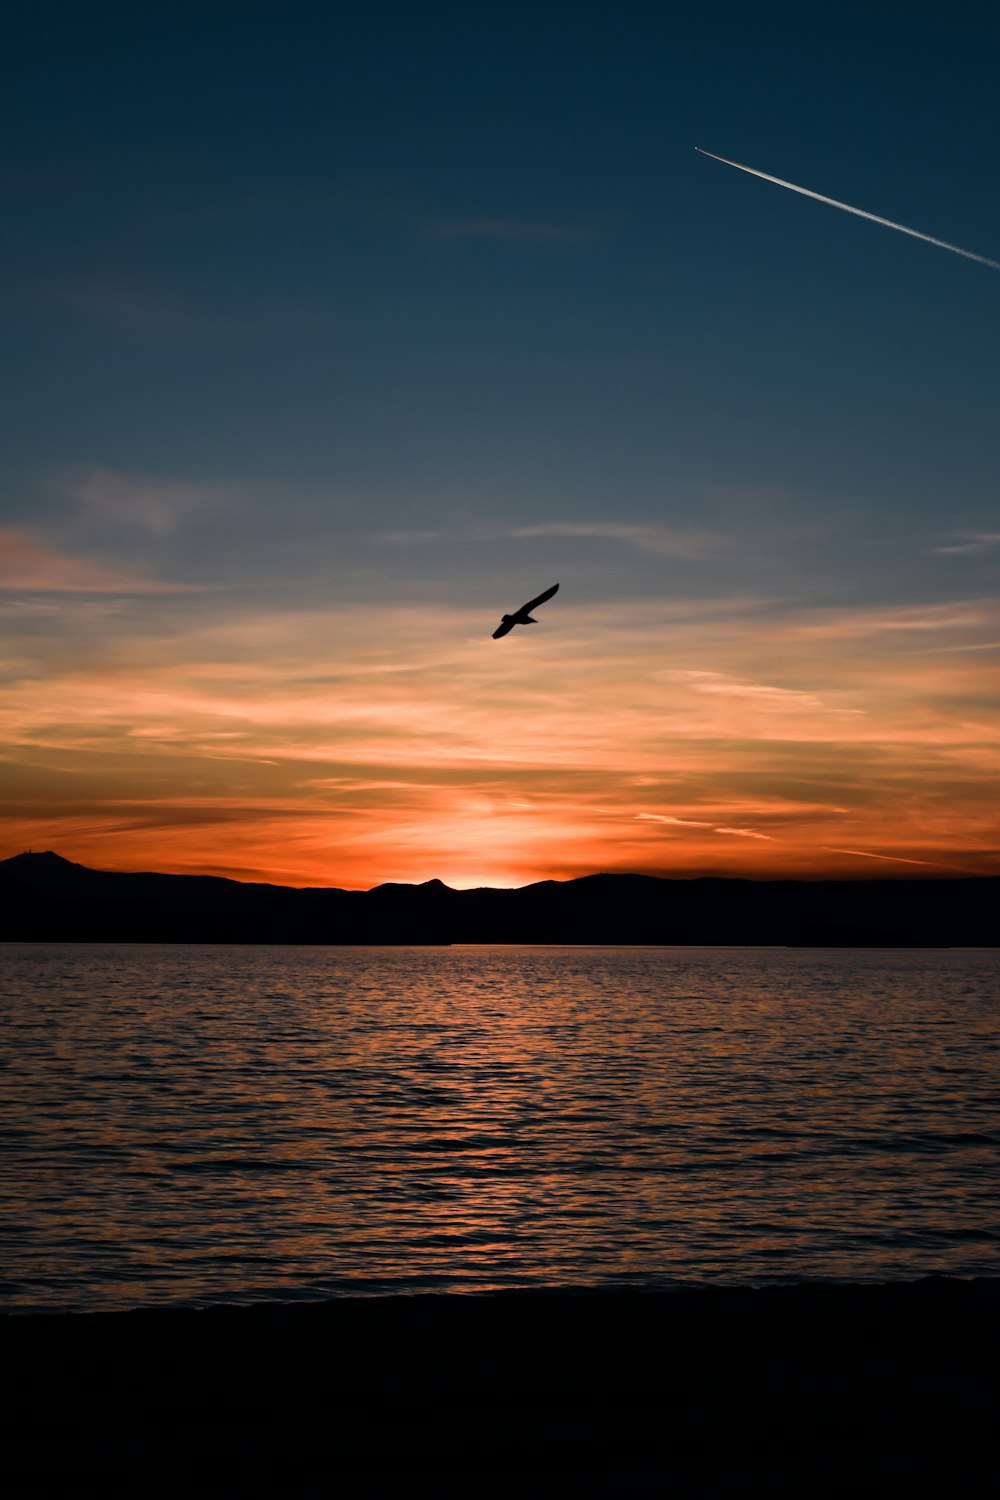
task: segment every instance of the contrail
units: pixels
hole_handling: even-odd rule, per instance
[[[923,233],[885,218],[847,204],[750,167],[703,150],[702,148],[695,148],[699,153],[749,174],[825,204],[900,232],[1000,271],[1000,262]]]

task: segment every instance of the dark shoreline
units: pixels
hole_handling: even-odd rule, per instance
[[[34,1480],[96,1484],[105,1493],[149,1493],[174,1474],[189,1494],[397,1495],[420,1487],[438,1494],[735,1495],[751,1484],[773,1493],[894,1492],[912,1484],[960,1493],[993,1458],[993,1429],[1000,1396],[995,1353],[1000,1344],[1000,1279],[930,1279],[911,1283],[595,1292],[564,1291],[356,1298],[326,1302],[82,1314],[9,1314],[0,1319],[3,1362],[17,1389],[8,1402],[8,1460],[28,1459]]]
[[[48,851],[0,860],[0,940],[322,945],[433,946],[473,943],[645,946],[766,946],[820,948],[996,947],[998,941],[999,877],[762,880],[712,877],[676,878],[634,874],[594,874],[563,881],[545,880],[516,889],[452,889],[435,879],[419,885],[384,884],[369,891],[280,887],[207,876],[102,871],[85,868]]]

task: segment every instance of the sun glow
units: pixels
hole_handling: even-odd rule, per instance
[[[468,635],[466,621],[437,611],[286,612],[199,624],[136,641],[119,630],[78,650],[25,629],[8,655],[8,686],[0,712],[6,842],[10,853],[31,844],[102,866],[212,872],[293,884],[360,886],[438,878],[455,887],[518,884],[603,870],[774,877],[995,871],[1000,838],[994,793],[1000,762],[994,656],[978,645],[998,638],[1000,609],[984,603],[920,614],[900,610],[767,612],[698,606],[563,609],[558,630],[494,644]],[[334,669],[315,646],[332,639],[342,646]]]

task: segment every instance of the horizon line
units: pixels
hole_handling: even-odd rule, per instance
[[[290,891],[326,891],[350,894],[369,894],[388,887],[416,890],[435,885],[455,894],[480,891],[519,891],[545,884],[569,884],[582,880],[603,878],[644,879],[689,883],[712,881],[762,885],[791,884],[798,885],[896,883],[921,884],[933,880],[953,882],[964,880],[981,881],[1000,880],[999,873],[976,873],[955,869],[953,873],[945,873],[946,868],[919,861],[923,869],[932,870],[934,874],[891,872],[866,874],[768,875],[671,874],[644,870],[612,870],[600,869],[563,877],[546,876],[517,885],[501,884],[451,885],[435,875],[421,881],[387,880],[368,887],[287,883],[277,879],[218,873],[211,869],[177,871],[146,868],[123,869],[83,864],[51,849],[37,850],[28,848],[0,859],[0,870],[17,860],[51,858],[91,873],[130,876],[150,875],[182,879],[215,879],[248,886],[267,886]],[[875,855],[868,857],[915,866],[918,862]]]

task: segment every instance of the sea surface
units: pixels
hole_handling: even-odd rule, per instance
[[[445,1290],[779,1283],[819,1278],[846,1281],[1000,1274],[1000,950],[848,950],[500,947],[394,948],[1,944],[0,1308],[96,1309]]]

